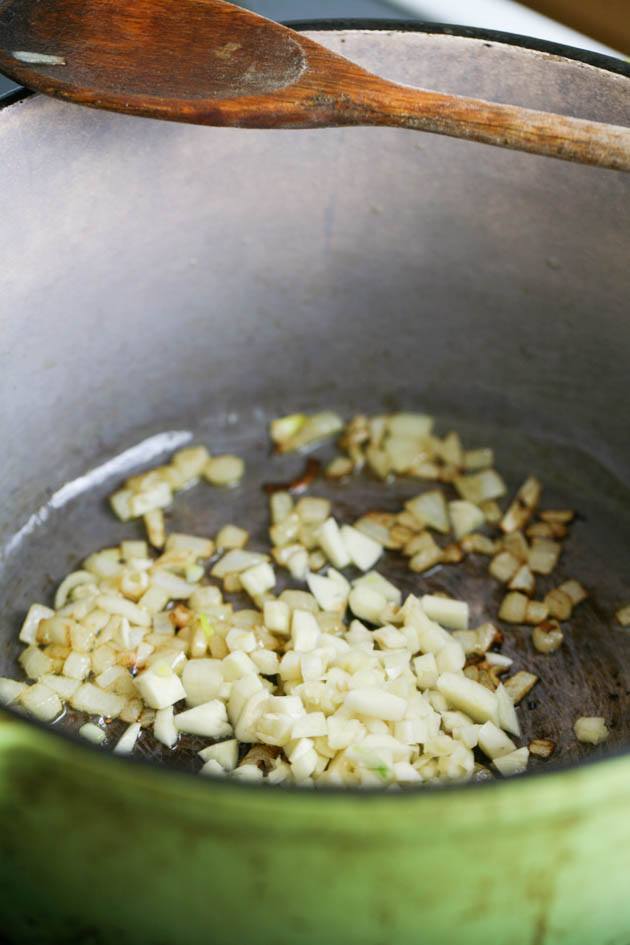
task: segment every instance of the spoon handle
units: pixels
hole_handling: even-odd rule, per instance
[[[371,77],[363,76],[353,89],[344,88],[349,94],[336,102],[337,119],[345,115],[348,124],[393,126],[425,131],[610,169],[630,171],[630,128],[591,121],[509,105],[403,86]]]

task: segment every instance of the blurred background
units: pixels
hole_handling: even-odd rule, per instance
[[[507,0],[252,0],[240,4],[278,21],[336,18],[416,19],[431,22],[457,24],[516,33],[626,58],[630,50],[630,0],[527,0],[526,4]],[[11,94],[18,88],[0,75],[0,98]]]

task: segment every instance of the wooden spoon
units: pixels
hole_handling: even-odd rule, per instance
[[[258,128],[304,128],[351,125],[387,125],[422,130],[613,169],[630,170],[630,128],[615,126],[405,86],[381,79],[298,33],[222,0],[0,0],[0,71],[29,88],[81,104],[136,115],[201,124]]]

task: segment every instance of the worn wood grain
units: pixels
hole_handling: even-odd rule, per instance
[[[0,0],[0,71],[35,90],[85,105],[142,116],[202,124],[255,128],[306,128],[349,125],[388,125],[430,132],[613,169],[630,170],[630,129],[396,84],[373,75],[300,34],[233,5],[215,0]]]

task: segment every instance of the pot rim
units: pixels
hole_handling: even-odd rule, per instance
[[[366,31],[396,33],[412,32],[479,40],[489,47],[495,43],[513,46],[584,64],[630,79],[630,62],[600,53],[513,33],[457,25],[408,20],[386,19],[343,18],[339,19],[308,19],[284,21],[286,25],[299,31],[338,32]],[[35,741],[45,735],[52,751],[52,735],[69,749],[74,746],[93,758],[107,756],[107,763],[124,766],[123,770],[130,771],[129,764],[147,772],[152,771],[161,779],[184,778],[190,786],[192,772],[160,765],[140,755],[121,756],[111,755],[72,732],[25,716],[10,706],[2,706],[4,721],[18,725],[14,731],[23,733],[16,740],[26,746],[31,735]],[[630,754],[630,746],[603,755],[599,753],[576,762],[562,762],[549,769],[530,770],[515,778],[470,782],[411,786],[390,796],[409,800],[424,795],[461,793],[465,791],[506,790],[508,786],[543,780],[556,783],[559,779],[607,763],[613,763]],[[325,786],[316,790],[295,785],[252,783],[224,777],[205,776],[203,782],[247,793],[263,791],[309,797],[313,794],[338,800],[342,795],[349,799],[385,797],[386,788],[377,788]],[[25,88],[19,88],[0,99],[0,111],[24,100],[41,94]]]

